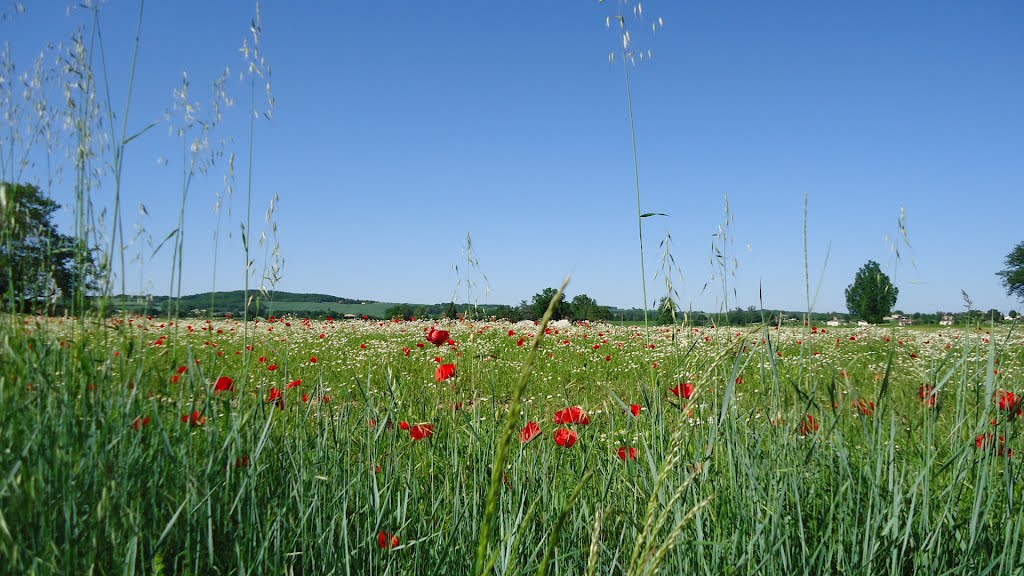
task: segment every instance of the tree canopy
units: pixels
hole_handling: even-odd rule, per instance
[[[549,287],[534,295],[531,302],[533,315],[535,319],[541,319],[546,311],[551,300],[558,291],[554,288]],[[570,317],[570,304],[563,298],[558,304],[553,313],[552,320],[558,320]]]
[[[850,312],[871,323],[880,323],[884,316],[888,315],[893,308],[897,300],[898,290],[892,283],[889,277],[881,271],[879,264],[874,261],[868,261],[856,274],[853,284],[847,287],[845,293],[847,305]]]
[[[96,269],[92,253],[78,239],[58,232],[52,216],[61,206],[46,196],[35,185],[0,183],[0,292],[5,302],[21,306],[32,302],[53,300],[59,297],[69,298],[77,287],[88,288],[87,277]]]
[[[1024,242],[1020,242],[1006,257],[1003,264],[1007,267],[1003,270],[996,273],[1001,277],[1001,281],[1009,296],[1016,296],[1024,302]]]

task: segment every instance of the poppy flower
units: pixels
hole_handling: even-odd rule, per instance
[[[206,418],[201,412],[197,410],[190,414],[186,414],[181,417],[182,422],[194,427],[201,426],[205,425]]]
[[[150,423],[151,418],[147,416],[148,417],[137,417],[133,422],[132,426],[134,430],[139,430]]]
[[[669,390],[676,396],[685,399],[690,399],[693,395],[695,391],[695,387],[691,382],[679,383],[676,387]]]
[[[542,431],[538,423],[531,421],[520,431],[520,442],[524,444],[528,443],[538,436],[542,434]]]
[[[425,439],[431,437],[434,432],[434,424],[418,424],[411,427],[410,432],[411,438],[415,441]]]
[[[436,370],[435,375],[435,379],[439,382],[443,382],[456,375],[456,366],[453,364],[441,364]]]
[[[856,411],[860,414],[866,416],[870,416],[874,414],[875,408],[875,403],[867,401],[861,398],[854,401],[854,407]]]
[[[574,406],[555,413],[554,420],[556,424],[577,424],[588,425],[590,421],[589,417],[581,406]]]
[[[1012,412],[1016,410],[1020,404],[1020,400],[1013,391],[1000,391],[998,394],[998,404],[1001,411]]]
[[[919,387],[919,395],[923,403],[930,408],[934,408],[937,398],[938,392],[932,385],[923,385]]]
[[[630,407],[630,412],[634,417],[638,417],[640,414],[641,410],[641,406],[638,404],[632,404]]]
[[[316,356],[312,356],[310,359],[310,363],[314,363],[314,364],[318,362],[318,358]]]
[[[302,383],[302,379],[298,379],[291,382],[286,385],[286,388],[290,389],[293,388],[300,386]]]
[[[267,367],[268,371],[276,371],[278,368],[278,366],[276,365],[270,365]]]
[[[408,422],[404,421],[400,422],[399,426],[401,430],[409,430],[410,426]]]
[[[266,362],[266,358],[265,356],[261,356],[258,358],[258,362],[260,363],[264,363]]]
[[[279,409],[284,409],[284,401],[282,393],[280,389],[275,388],[271,388],[266,402],[275,402]]]
[[[618,450],[618,455],[620,459],[624,461],[629,460],[636,460],[638,453],[638,449],[635,447],[620,447]]]
[[[411,351],[409,347],[404,347],[403,350],[403,352],[405,356],[409,356],[410,352]]]
[[[183,366],[185,365],[178,367],[177,372],[178,374],[182,374],[188,370],[188,366]]]
[[[378,543],[380,548],[387,549],[393,548],[399,545],[399,541],[398,537],[388,532],[384,531],[380,531],[378,535]]]
[[[566,428],[560,428],[555,431],[554,438],[555,442],[562,447],[569,448],[573,446],[578,441],[578,434],[575,430],[571,430]]]
[[[999,436],[997,441],[995,435],[990,433],[977,436],[976,441],[976,447],[980,450],[985,450],[993,452],[1000,456],[1004,456],[1013,457],[1014,454],[1012,450],[1007,450],[1006,445],[1006,440],[1005,436]]]
[[[170,380],[170,383],[175,384],[179,383],[180,379],[180,375],[173,375]]]
[[[805,436],[814,432],[818,431],[820,427],[818,422],[812,414],[807,414],[805,419],[803,420],[798,428],[798,432],[801,436]]]
[[[234,384],[233,379],[227,376],[221,376],[216,382],[214,387],[215,393],[225,392],[223,391],[234,392]]]
[[[250,460],[248,456],[243,456],[237,457],[235,464],[235,468],[248,468],[250,464]]]
[[[426,336],[427,341],[439,347],[449,341],[450,335],[449,331],[440,330],[433,326],[427,333]]]

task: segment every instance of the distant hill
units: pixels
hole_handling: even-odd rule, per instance
[[[260,302],[258,311],[262,314],[311,312],[322,313],[370,315],[375,312],[379,315],[393,304],[367,300],[360,300],[319,293],[295,293],[278,291],[262,297],[258,291],[250,291],[250,310],[256,313],[256,302]],[[244,290],[208,292],[183,296],[179,299],[174,299],[167,296],[152,296],[122,295],[111,297],[110,306],[115,309],[123,307],[132,311],[154,314],[165,313],[174,308],[181,314],[206,314],[210,312],[219,315],[229,313],[241,314],[246,306]]]

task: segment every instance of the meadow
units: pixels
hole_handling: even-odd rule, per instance
[[[926,333],[896,328],[759,327],[743,329],[486,322],[379,322],[274,318],[253,320],[128,317],[97,319],[5,315],[0,329],[4,360],[0,370],[0,564],[4,573],[183,574],[414,574],[446,569],[451,573],[547,574],[1020,574],[1024,563],[1017,427],[1024,338],[1009,327],[974,327]]]

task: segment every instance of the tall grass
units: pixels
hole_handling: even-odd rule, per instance
[[[520,574],[1021,574],[1024,568],[1021,474],[1017,462],[1019,406],[1006,401],[1024,373],[1024,341],[1013,330],[989,325],[924,334],[910,330],[759,326],[748,329],[591,325],[566,328],[479,320],[389,323],[136,316],[98,314],[81,294],[72,316],[4,312],[0,320],[0,573],[21,574],[413,574],[434,572]],[[93,12],[93,30],[73,41],[76,108],[71,121],[80,236],[124,262],[123,216],[115,187],[113,220],[107,225],[89,201],[96,150],[96,102],[110,101],[93,71],[101,17]],[[262,239],[252,239],[256,124],[249,125],[246,211],[241,250],[247,295],[263,247],[262,295],[270,294],[280,271],[271,209]],[[17,181],[47,118],[33,118],[9,96],[0,102],[14,119],[3,141],[3,178]],[[252,24],[247,81],[250,118],[273,108],[257,104],[257,87],[265,88],[269,70],[259,52],[259,18]],[[149,128],[130,133],[126,102],[113,156],[119,180],[129,142]],[[201,162],[183,135],[183,206]],[[556,411],[580,405],[591,422],[554,424]],[[174,263],[181,279],[185,222],[179,216]],[[422,334],[434,327],[450,331],[452,342],[434,346]],[[543,433],[524,444],[515,433],[535,421]],[[456,364],[456,377],[438,381],[438,363]],[[121,282],[105,264],[101,293]],[[575,445],[562,447],[559,428],[578,435]],[[477,266],[467,237],[467,274]],[[666,245],[667,278],[675,265]]]

